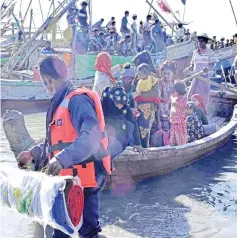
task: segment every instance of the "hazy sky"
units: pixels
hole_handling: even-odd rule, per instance
[[[219,38],[223,36],[229,39],[233,34],[237,33],[237,28],[230,5],[229,0],[186,0],[186,8],[185,21],[190,22],[194,22],[188,27],[191,31],[204,32],[208,33],[211,37],[215,35]],[[92,0],[93,11],[93,22],[97,21],[101,18],[104,18],[106,22],[113,16],[115,16],[117,21],[117,28],[119,29],[122,17],[125,10],[130,10],[130,22],[132,14],[137,14],[139,20],[144,20],[149,11],[149,7],[145,0]],[[179,10],[181,19],[183,18],[184,7],[180,0],[167,0],[174,12]],[[35,16],[34,17],[37,25],[42,24],[42,19],[40,15],[39,0],[33,0],[32,5],[34,9]],[[41,0],[43,12],[46,18],[50,2],[49,0]],[[23,0],[22,13],[24,14],[25,10],[31,0]],[[232,0],[234,8],[237,15],[237,0]],[[170,14],[162,13],[168,20],[172,21]],[[159,10],[159,12],[162,12],[156,4],[156,0],[154,0],[155,4]],[[66,24],[65,17],[61,21]]]

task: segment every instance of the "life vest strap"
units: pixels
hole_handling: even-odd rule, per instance
[[[64,149],[72,144],[72,142],[68,142],[64,143],[61,141],[59,141],[58,144],[57,144],[50,146],[49,145],[48,151],[49,149],[49,153],[53,153],[54,151],[58,151],[58,150],[60,151]]]

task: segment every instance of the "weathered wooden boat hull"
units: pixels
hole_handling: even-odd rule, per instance
[[[225,119],[231,117],[228,123],[215,133],[200,140],[180,146],[167,146],[156,148],[148,148],[148,154],[144,157],[134,152],[130,149],[126,150],[114,160],[114,166],[116,169],[112,176],[112,182],[116,185],[129,185],[140,181],[169,173],[192,163],[215,151],[227,142],[237,128],[237,99],[236,95],[227,95],[221,98],[213,95],[211,99],[210,110],[212,117],[210,117],[210,121],[218,124],[218,119],[220,125],[224,123]]]
[[[51,98],[51,97],[46,90],[42,82],[37,81],[21,80],[6,80],[2,79],[1,82],[1,116],[8,110],[16,110],[21,112],[25,114],[30,113],[44,112],[47,111]],[[81,86],[85,86],[89,88],[93,85],[93,79],[86,80],[77,80],[73,81],[74,85],[79,87]]]
[[[114,164],[115,170],[112,177],[112,182],[116,185],[127,185],[131,184],[147,179],[155,177],[169,173],[192,163],[209,154],[215,152],[219,148],[225,144],[234,132],[237,127],[237,118],[217,132],[201,140],[181,146],[172,147],[168,146],[157,148],[149,148],[148,155],[144,157],[135,153],[131,151],[127,150],[117,158],[115,159]]]
[[[1,116],[8,110],[15,110],[20,111],[25,114],[43,112],[47,111],[50,101],[50,99],[34,100],[24,100],[10,99],[12,100],[6,99],[2,99],[1,102]]]

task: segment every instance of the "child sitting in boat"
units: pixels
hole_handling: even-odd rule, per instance
[[[186,113],[187,101],[185,95],[186,95],[186,91],[185,84],[181,82],[176,82],[174,85],[174,92],[172,97],[171,98],[171,102],[170,121],[171,125],[170,134],[170,145],[174,146],[186,144],[187,142],[187,134],[186,117]]]
[[[160,71],[162,78],[160,83],[161,91],[161,102],[160,107],[161,113],[161,117],[168,117],[170,112],[171,101],[170,100],[172,95],[174,91],[174,84],[176,71],[177,65],[178,64],[174,61],[167,61],[162,64]]]
[[[142,64],[137,67],[137,75],[138,81],[136,86],[136,90],[134,94],[135,105],[140,113],[140,115],[137,119],[140,131],[142,143],[143,147],[149,147],[150,135],[152,126],[155,119],[156,112],[158,111],[158,106],[160,102],[160,93],[158,85],[158,80],[151,72],[149,64]],[[161,123],[156,123],[159,125]],[[159,118],[159,115],[156,117]]]
[[[204,136],[204,128],[201,120],[197,114],[196,111],[196,107],[193,102],[188,102],[187,105],[187,112],[186,110],[187,118],[187,127],[188,139],[188,143],[193,142],[197,140],[202,139]]]
[[[196,112],[199,117],[201,120],[203,125],[208,125],[207,113],[206,111],[202,97],[198,94],[194,94],[191,98],[191,100],[195,106],[196,108]]]

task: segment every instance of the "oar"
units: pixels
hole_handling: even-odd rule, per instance
[[[204,80],[202,81],[210,82],[210,84],[223,90],[223,91],[227,91],[234,94],[237,94],[237,90],[234,90],[228,87],[221,84],[207,79],[199,75],[198,77],[197,75],[197,79]]]
[[[187,83],[188,82],[194,78],[204,73],[204,70],[202,70],[198,72],[191,75],[187,77],[182,80],[183,83]]]
[[[182,80],[182,82],[186,83],[187,82],[193,79],[194,78],[196,78],[203,81],[208,82],[212,85],[226,91],[230,92],[234,94],[237,94],[237,91],[234,90],[228,87],[221,84],[205,78],[201,76],[204,72],[207,73],[206,71],[202,70],[198,72],[193,74],[190,76]]]

